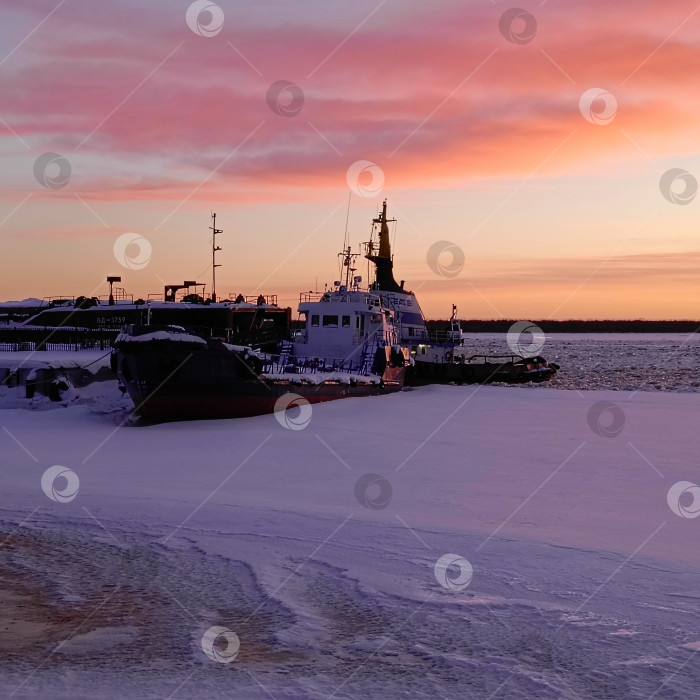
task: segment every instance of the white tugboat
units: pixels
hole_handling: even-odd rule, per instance
[[[352,284],[336,282],[333,290],[322,293],[305,293],[301,295],[298,310],[305,324],[304,330],[295,334],[293,344],[293,355],[299,357],[314,357],[320,359],[342,359],[346,360],[373,355],[377,348],[396,346],[394,351],[400,354],[400,328],[396,311],[384,305],[380,295],[360,288],[361,277],[357,276],[352,279]],[[352,255],[348,247],[344,253],[350,260]]]

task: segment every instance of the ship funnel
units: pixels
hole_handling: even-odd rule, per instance
[[[375,254],[371,243],[366,258],[374,263],[376,267],[376,281],[374,285],[375,290],[399,293],[407,293],[395,280],[393,274],[393,263],[391,252],[390,237],[388,223],[396,220],[391,220],[387,219],[387,201],[384,200],[381,214],[379,218],[373,219],[373,224],[379,226],[379,244],[377,253]]]

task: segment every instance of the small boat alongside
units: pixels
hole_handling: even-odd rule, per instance
[[[413,363],[406,383],[417,385],[436,383],[481,384],[504,382],[510,384],[548,381],[556,375],[559,366],[538,355],[525,357],[519,354],[496,355],[474,354],[461,330],[461,324],[456,318],[456,306],[453,305],[452,317],[450,321],[450,329],[440,337],[434,334],[435,340],[425,344],[418,344],[412,355]]]
[[[458,348],[453,351],[435,352],[436,348],[430,347],[426,356],[415,356],[408,383],[413,386],[437,383],[469,384],[542,382],[550,380],[557,373],[557,367],[550,364],[541,356],[526,358],[516,355],[475,355],[469,356],[459,353]]]

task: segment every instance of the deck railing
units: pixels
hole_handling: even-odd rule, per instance
[[[363,374],[363,358],[342,361],[329,358],[305,358],[291,357],[284,355],[263,355],[263,374],[290,374],[297,375],[334,372],[352,374]]]
[[[458,344],[460,341],[460,333],[456,331],[435,331],[433,330],[428,333],[430,341],[434,343],[445,344]]]
[[[119,331],[115,330],[60,328],[0,328],[0,351],[31,351],[80,350],[91,349],[108,350],[111,346]]]
[[[261,305],[261,301],[266,305],[277,306],[277,295],[275,294],[247,295],[237,294],[229,294],[227,301],[230,301],[236,303],[241,303],[236,301],[242,299],[244,303],[255,305]],[[218,300],[223,302],[223,299]]]

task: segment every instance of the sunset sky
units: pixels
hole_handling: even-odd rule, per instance
[[[350,189],[348,171],[359,160],[375,164],[385,181],[374,197],[357,194],[377,183],[368,171],[354,182],[349,215],[350,242],[357,251],[384,197],[394,218],[395,276],[416,292],[428,318],[446,318],[454,301],[462,318],[700,318],[700,198],[693,197],[700,172],[700,11],[695,1],[612,3],[608,0],[520,2],[518,6],[490,0],[219,1],[141,0],[0,0],[0,239],[0,299],[106,293],[105,276],[121,275],[127,291],[142,297],[189,277],[210,283],[210,211],[215,210],[222,230],[218,293],[277,293],[282,304],[295,307],[300,293],[338,278],[336,253],[342,248]],[[142,269],[130,269],[115,258],[115,242],[127,231],[145,238],[153,252]],[[438,241],[450,242],[464,253],[464,267],[445,276],[427,253]],[[275,99],[270,87],[282,80],[292,84]],[[449,269],[453,258],[447,250],[437,263]],[[45,152],[63,160],[46,165]],[[595,88],[602,97],[585,102]]]

